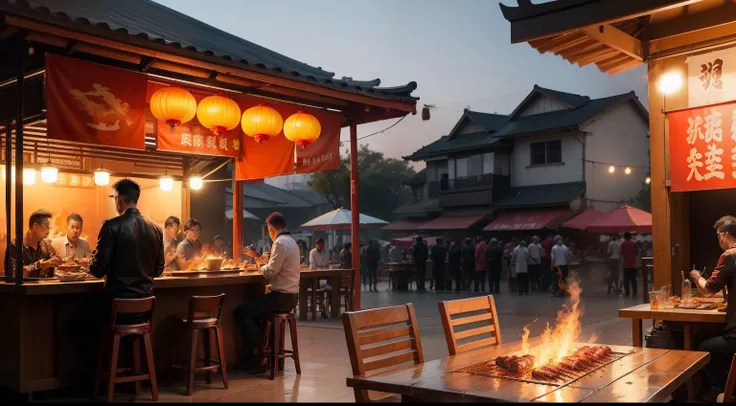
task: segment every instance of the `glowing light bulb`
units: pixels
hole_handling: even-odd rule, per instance
[[[110,173],[101,169],[94,172],[94,181],[97,186],[107,186],[109,183],[110,177]]]
[[[631,170],[632,171],[630,167],[626,167],[624,171],[626,175],[627,175],[631,174]]]
[[[52,184],[57,181],[58,177],[58,169],[54,167],[42,167],[41,170],[41,179],[44,183],[48,184]]]
[[[31,168],[24,168],[23,171],[23,184],[26,185],[34,185],[36,181],[36,170]]]
[[[174,183],[174,179],[172,177],[168,176],[164,176],[160,178],[160,187],[162,191],[168,192],[173,190]]]
[[[203,186],[203,181],[201,177],[195,177],[190,177],[189,180],[189,187],[193,190],[200,190]]]
[[[658,82],[657,86],[660,92],[665,95],[669,95],[674,93],[679,90],[682,86],[683,82],[682,74],[680,72],[672,71],[661,76]]]
[[[645,182],[646,184],[650,184],[651,183],[651,179],[650,177],[646,177]]]
[[[608,169],[608,172],[612,174],[614,173],[616,169],[615,166],[611,165]]]

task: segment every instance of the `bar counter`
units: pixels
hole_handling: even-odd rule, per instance
[[[28,393],[65,387],[93,377],[94,371],[85,366],[75,341],[81,332],[99,342],[100,331],[87,327],[80,328],[80,319],[85,327],[94,325],[92,307],[101,305],[101,294],[104,284],[103,280],[89,280],[63,283],[55,279],[28,282],[22,285],[0,282],[0,303],[5,321],[0,336],[0,385],[19,393]],[[155,302],[152,337],[157,376],[163,377],[168,370],[173,348],[183,358],[189,345],[189,335],[173,333],[172,315],[186,315],[189,297],[196,295],[209,295],[226,294],[221,319],[225,340],[225,348],[228,364],[233,365],[242,346],[242,340],[233,322],[232,311],[251,297],[264,294],[265,278],[259,272],[242,272],[238,274],[195,277],[181,277],[163,276],[154,280]],[[121,368],[128,358],[123,356],[124,343],[121,349]],[[88,365],[96,360],[84,360]]]

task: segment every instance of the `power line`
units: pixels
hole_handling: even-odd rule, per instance
[[[380,134],[394,127],[404,120],[408,115],[405,115],[389,126],[381,130],[358,138],[356,139],[359,141],[375,135]],[[349,140],[339,140],[342,142],[349,142]]]

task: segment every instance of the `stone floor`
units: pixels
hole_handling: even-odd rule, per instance
[[[212,385],[205,384],[203,380],[198,382],[191,397],[184,396],[184,382],[175,382],[173,387],[160,387],[160,401],[165,402],[353,402],[354,398],[351,390],[345,386],[345,377],[352,375],[342,325],[339,319],[300,322],[298,329],[302,372],[301,376],[297,375],[290,360],[286,361],[286,371],[272,382],[264,376],[253,376],[235,371],[230,373],[230,388],[225,391],[214,375]],[[362,298],[363,309],[411,302],[415,306],[426,361],[448,355],[437,305],[440,301],[479,295],[471,292],[454,293],[434,292],[387,292],[387,284],[381,284],[377,293],[364,292]],[[584,314],[582,319],[583,329],[581,341],[586,341],[594,334],[598,335],[598,343],[631,345],[631,321],[617,318],[617,309],[642,302],[641,297],[625,298],[607,295],[605,287],[584,288],[583,299]],[[503,292],[495,296],[503,341],[510,342],[518,340],[523,326],[538,319],[531,327],[532,335],[538,335],[547,321],[552,322],[564,301],[546,294],[538,293],[522,297],[514,293]],[[57,394],[38,394],[34,401],[79,401],[78,397],[73,398]],[[121,395],[117,399],[123,401],[132,400],[129,396]]]

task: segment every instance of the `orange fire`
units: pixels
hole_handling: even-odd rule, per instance
[[[568,290],[570,294],[568,301],[557,314],[556,323],[552,330],[548,322],[544,331],[540,337],[540,342],[531,348],[528,341],[530,333],[528,326],[524,326],[522,336],[522,350],[524,354],[534,355],[535,359],[535,368],[561,361],[563,357],[569,355],[575,351],[575,347],[582,330],[580,319],[582,315],[582,310],[579,305],[579,301],[582,290],[577,281],[570,279],[568,283]],[[594,335],[588,343],[593,343],[598,337]]]

